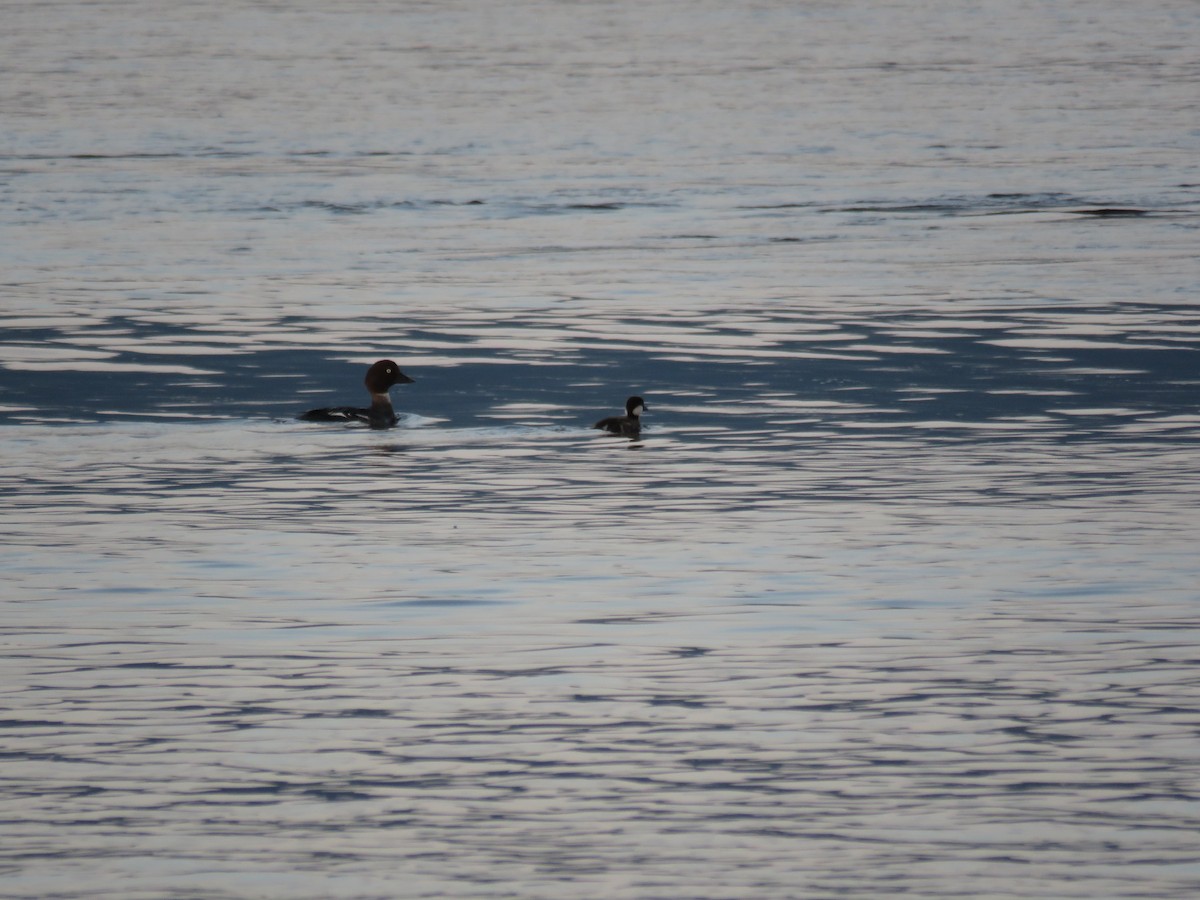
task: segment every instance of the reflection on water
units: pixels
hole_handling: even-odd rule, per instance
[[[416,425],[387,433],[246,421],[208,425],[25,426],[5,442],[10,531],[3,544],[10,594],[5,616],[9,823],[22,848],[57,847],[49,862],[19,867],[28,894],[70,890],[101,857],[111,885],[243,895],[262,877],[272,893],[385,895],[397,870],[412,878],[412,893],[487,894],[498,879],[533,895],[610,893],[644,896],[644,877],[669,877],[679,895],[710,896],[714,871],[725,891],[783,893],[813,877],[829,890],[883,892],[897,878],[923,894],[966,869],[969,883],[1006,882],[1015,895],[1044,896],[1065,879],[1096,895],[1187,891],[1195,852],[1195,531],[1198,502],[1194,446],[1163,436],[1067,443],[1024,435],[947,439],[898,434],[651,427],[638,454],[581,427]],[[1121,860],[1079,870],[1079,856]],[[690,854],[700,844],[710,857],[699,870]]]
[[[503,19],[471,0],[434,5],[231,4],[220,18],[183,4],[76,4],[8,9],[0,46],[15,86],[0,189],[6,272],[0,288],[0,562],[4,566],[0,866],[9,897],[771,896],[1190,897],[1200,891],[1196,667],[1200,488],[1195,145],[1179,122],[1194,108],[1194,3],[995,5],[932,12],[901,4],[612,5],[509,3]],[[300,423],[294,415],[316,405],[361,404],[364,365],[393,357],[417,382],[392,392],[402,422],[388,432]],[[637,443],[589,430],[633,393],[651,406]]]
[[[358,404],[364,365],[389,352],[418,374],[418,385],[397,391],[396,402],[416,414],[454,424],[584,422],[621,403],[628,390],[646,390],[667,403],[665,420],[680,428],[759,430],[801,426],[1037,433],[1070,437],[1095,430],[1133,434],[1195,431],[1195,362],[1200,329],[1193,307],[1141,304],[1113,308],[1011,303],[1003,307],[958,299],[927,298],[919,306],[896,310],[841,300],[822,308],[812,299],[771,307],[710,308],[652,316],[577,301],[547,310],[481,311],[452,308],[408,311],[402,323],[362,315],[349,334],[342,325],[310,317],[258,317],[244,334],[235,317],[220,334],[215,311],[186,309],[169,317],[128,312],[83,323],[51,318],[6,317],[0,359],[10,373],[0,417],[10,422],[95,421],[172,417],[204,420],[291,415],[313,397]],[[320,349],[343,344],[349,353]]]

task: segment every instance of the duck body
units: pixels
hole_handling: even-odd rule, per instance
[[[614,416],[602,419],[592,427],[609,433],[632,438],[640,437],[640,414],[648,408],[643,399],[638,396],[632,396],[627,399],[625,406],[626,412],[625,416]]]
[[[398,420],[391,403],[388,391],[393,385],[411,383],[415,381],[403,373],[393,360],[379,360],[368,369],[364,383],[371,397],[371,406],[366,408],[348,407],[332,407],[312,409],[299,415],[299,420],[311,422],[351,422],[365,424],[374,429],[386,429],[394,426]]]

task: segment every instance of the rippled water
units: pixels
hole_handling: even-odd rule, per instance
[[[0,142],[0,558],[4,571],[0,729],[0,895],[15,897],[1194,897],[1200,890],[1200,481],[1197,53],[1200,8],[1191,2],[779,3],[353,2],[7,4],[0,38],[6,130]],[[294,414],[314,406],[365,402],[364,365],[386,355],[417,380],[392,392],[403,421],[390,432],[299,423]],[[636,391],[651,405],[635,443],[587,429]]]

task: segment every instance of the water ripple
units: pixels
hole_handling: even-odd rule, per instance
[[[963,4],[637,3],[399,3],[340,3],[112,4],[7,4],[0,42],[6,84],[0,227],[7,255],[0,291],[1,869],[5,897],[1120,897],[1189,898],[1198,895],[1197,387],[1195,73],[1196,4],[1174,0]],[[379,357],[396,358],[416,381],[392,392],[402,421],[388,432],[296,422],[305,408],[365,402],[362,370]],[[589,429],[635,393],[649,401],[643,436],[633,442]]]

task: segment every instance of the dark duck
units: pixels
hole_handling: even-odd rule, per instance
[[[593,427],[614,434],[629,437],[640,437],[640,414],[648,408],[643,399],[638,396],[630,396],[625,403],[626,415],[608,417],[597,422]]]
[[[375,429],[389,428],[395,425],[398,419],[392,406],[388,392],[393,385],[413,383],[413,379],[404,374],[393,360],[376,361],[367,371],[364,383],[371,397],[370,408],[334,407],[314,409],[301,414],[298,418],[304,421],[317,422],[354,422],[366,424]]]

